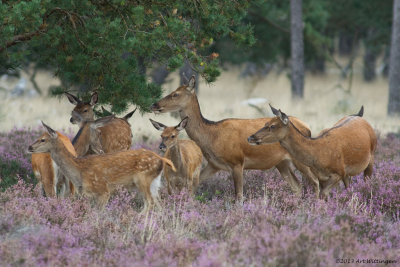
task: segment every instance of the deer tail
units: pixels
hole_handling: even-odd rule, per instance
[[[357,114],[353,114],[353,116],[363,117],[364,112],[364,108],[362,105],[361,108]]]
[[[176,169],[172,161],[155,153],[154,153],[159,159],[163,161],[163,164],[165,164],[169,166],[175,173],[176,171]]]
[[[162,157],[161,156],[161,160],[165,163],[163,164],[167,164],[170,168],[171,166],[171,168],[175,173],[176,171],[176,169],[172,161],[166,158]]]

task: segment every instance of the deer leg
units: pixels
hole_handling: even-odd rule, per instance
[[[149,184],[147,187],[145,184],[140,183],[138,186],[138,188],[144,195],[144,207],[142,211],[143,212],[147,212],[151,209],[152,209],[154,203],[153,198],[151,194],[150,188]]]
[[[318,178],[315,171],[312,171],[311,168],[293,159],[292,160],[292,161],[296,168],[307,178],[308,182],[311,182],[312,187],[313,186],[316,196],[317,197],[319,197],[320,189],[319,179]]]
[[[55,174],[57,175],[57,180],[56,178],[57,183],[57,187],[60,187],[59,193],[59,197],[63,198],[64,197],[66,196],[67,192],[67,181],[64,175],[59,171]]]
[[[239,165],[237,165],[233,167],[232,172],[232,176],[234,183],[236,199],[237,202],[242,203],[243,201],[243,164]]]
[[[349,187],[350,181],[350,177],[349,176],[345,176],[342,180],[344,185],[346,189]]]
[[[193,174],[193,190],[195,191],[199,184],[200,178],[199,180],[201,168],[199,165],[198,169],[197,167]]]
[[[170,195],[172,195],[171,185],[169,173],[168,171],[164,171],[164,177],[166,181],[167,185],[168,193]]]
[[[209,178],[219,170],[213,166],[212,166],[209,162],[206,167],[201,171],[200,176],[200,180],[203,181],[208,179]]]
[[[54,181],[48,181],[45,183],[43,183],[45,193],[47,197],[55,197],[56,195],[56,193],[54,189],[55,189],[55,186],[53,186]]]
[[[189,195],[193,195],[193,172],[191,175],[190,173],[187,177],[187,186]]]
[[[99,209],[101,209],[101,210],[105,208],[106,204],[107,204],[110,197],[110,193],[107,191],[97,197],[97,203],[96,203]]]
[[[371,177],[373,172],[373,168],[374,158],[372,157],[370,161],[370,162],[367,167],[364,171],[364,181],[366,181],[366,177]]]
[[[320,193],[320,196],[323,198],[327,199],[329,195],[329,193],[333,186],[335,186],[342,178],[340,175],[336,174],[331,174],[329,180],[325,182],[324,181],[323,187]]]
[[[290,163],[288,160],[284,160],[277,164],[276,167],[281,175],[289,184],[292,190],[296,195],[300,195],[301,193],[301,189],[300,184],[296,177],[293,173],[290,168]]]

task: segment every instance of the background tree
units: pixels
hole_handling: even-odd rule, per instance
[[[290,25],[291,33],[291,84],[292,98],[303,98],[304,92],[304,52],[303,31],[302,8],[302,0],[290,0],[290,11],[291,21]]]
[[[0,5],[0,32],[0,65],[17,68],[33,62],[40,66],[55,70],[55,74],[61,79],[63,86],[55,89],[53,93],[59,94],[66,90],[76,90],[85,97],[94,89],[99,93],[99,103],[110,103],[114,112],[123,112],[131,102],[146,110],[161,93],[160,86],[147,80],[146,71],[154,66],[165,65],[169,72],[181,67],[186,60],[193,69],[209,82],[214,81],[219,74],[218,59],[205,53],[215,38],[229,37],[240,43],[250,44],[254,41],[251,36],[252,30],[250,26],[242,24],[241,20],[245,16],[248,4],[243,0],[234,1],[224,0],[181,1],[173,0],[138,1],[122,0],[107,1],[37,0],[31,1],[3,1]]]
[[[400,114],[400,0],[393,0],[393,19],[392,34],[390,55],[389,76],[389,94],[388,113],[393,115],[394,114]]]

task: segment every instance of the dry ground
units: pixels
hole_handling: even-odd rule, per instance
[[[306,79],[304,100],[298,101],[291,100],[290,87],[290,80],[285,72],[271,72],[267,77],[240,78],[240,68],[230,68],[229,71],[224,71],[217,81],[210,85],[200,79],[200,88],[199,99],[203,114],[207,118],[211,120],[218,120],[229,117],[250,118],[263,116],[259,111],[241,102],[251,98],[266,98],[266,103],[259,105],[268,117],[272,115],[267,106],[267,102],[291,115],[298,117],[309,125],[314,136],[322,129],[332,125],[343,116],[357,112],[363,104],[365,108],[365,117],[380,133],[397,132],[400,128],[400,119],[388,117],[386,113],[388,98],[388,81],[380,76],[374,82],[368,83],[363,81],[359,70],[356,69],[350,92],[348,88],[349,80],[341,79],[338,71],[333,68],[323,75],[315,75],[308,73]],[[73,107],[64,96],[60,99],[36,96],[32,97],[11,97],[7,90],[14,88],[18,80],[8,79],[2,77],[0,82],[0,131],[7,131],[14,127],[37,127],[42,119],[56,129],[70,128],[69,115]],[[148,136],[153,140],[158,138],[159,134],[147,119],[152,118],[165,124],[177,124],[179,121],[168,114],[157,115],[151,114],[140,114],[139,112],[130,119],[136,140],[141,141]],[[46,72],[39,72],[36,79],[39,86],[45,91],[52,85],[57,85],[59,81]],[[164,85],[164,95],[175,89],[178,85],[179,80],[176,73],[168,76],[168,83]],[[33,88],[29,81],[26,86]]]

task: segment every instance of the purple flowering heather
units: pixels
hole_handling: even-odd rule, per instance
[[[246,171],[244,189],[246,200],[242,206],[233,204],[234,195],[232,183],[227,174],[222,172],[200,184],[193,199],[184,192],[178,195],[168,196],[165,188],[161,189],[162,209],[146,214],[138,214],[143,204],[136,191],[118,190],[104,210],[100,211],[90,205],[89,200],[82,197],[63,199],[42,197],[39,191],[21,179],[14,185],[0,193],[0,265],[57,266],[61,265],[132,266],[335,266],[342,261],[347,266],[366,266],[368,261],[381,261],[389,266],[397,266],[400,261],[400,139],[393,134],[380,139],[373,176],[365,180],[361,175],[352,178],[351,185],[346,191],[342,184],[333,190],[328,201],[316,200],[311,189],[307,184],[302,197],[295,196],[288,185],[275,170],[263,171]],[[25,167],[30,168],[29,156],[25,154],[26,145],[41,133],[32,131],[14,130],[7,134],[1,134],[0,157],[11,154]],[[156,149],[154,145],[138,144],[134,147],[148,147]]]

